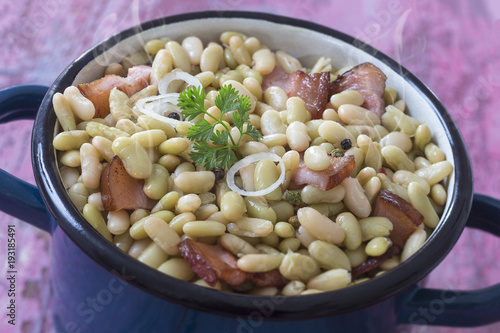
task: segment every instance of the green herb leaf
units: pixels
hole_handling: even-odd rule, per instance
[[[204,166],[208,171],[217,166],[224,168],[230,168],[241,156],[238,146],[242,137],[246,134],[257,141],[262,136],[256,127],[250,123],[250,118],[248,113],[251,109],[251,103],[249,97],[244,95],[239,95],[237,90],[230,85],[226,85],[219,90],[219,94],[215,100],[215,105],[222,112],[218,118],[206,112],[204,105],[205,93],[203,89],[191,87],[187,88],[180,94],[178,106],[181,107],[183,116],[188,122],[199,118],[194,125],[190,127],[186,137],[195,143],[190,156],[197,166]],[[241,134],[237,141],[231,136],[230,129],[225,122],[222,121],[222,116],[231,112],[233,126],[238,129]],[[199,115],[208,115],[215,120],[211,123]],[[215,130],[215,126],[222,125],[218,130]]]

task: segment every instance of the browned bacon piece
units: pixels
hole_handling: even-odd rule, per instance
[[[283,286],[290,281],[287,279],[280,273],[278,269],[275,269],[270,271],[259,273],[250,273],[249,275],[250,281],[259,287],[279,287]]]
[[[393,229],[389,236],[395,246],[402,249],[408,238],[417,228],[422,223],[424,219],[423,215],[408,202],[394,193],[388,190],[382,189],[379,194],[373,214],[375,216],[381,216],[386,217],[393,223]]]
[[[330,95],[330,76],[329,72],[315,73],[310,73],[308,74],[302,71],[295,71],[290,74],[285,73],[278,65],[269,75],[264,76],[262,86],[264,91],[271,86],[277,86],[283,89],[289,97],[295,96],[300,98],[304,101],[306,108],[311,114],[312,119],[316,119],[320,118]]]
[[[107,75],[102,78],[86,84],[80,84],[78,87],[83,96],[89,99],[94,104],[96,111],[94,118],[103,118],[110,113],[109,100],[110,91],[115,87],[128,95],[129,97],[141,90],[150,84],[151,66],[139,65],[129,69],[127,78],[116,75]]]
[[[101,197],[105,211],[115,211],[123,209],[129,210],[141,208],[148,209],[152,208],[152,201],[148,199],[143,190],[144,180],[136,179],[129,175],[124,167],[123,163],[118,156],[114,156],[104,170],[101,176],[100,186],[101,190]]]
[[[385,110],[385,103],[383,97],[385,88],[386,76],[378,67],[370,63],[363,63],[356,66],[341,75],[334,81],[330,84],[330,95],[339,93],[345,90],[355,90],[362,94],[364,98],[364,102],[362,106],[372,111],[379,116],[382,116]]]
[[[347,155],[342,157],[336,157],[330,156],[331,163],[327,169],[320,171],[313,170],[307,167],[304,162],[302,156],[301,157],[299,164],[292,177],[292,184],[297,185],[312,185],[326,191],[333,188],[341,183],[344,179],[348,177],[354,168],[355,164],[354,156],[350,155]]]
[[[272,286],[279,287],[284,285],[289,282],[281,274],[277,269],[266,272],[258,273],[248,273],[241,270],[237,267],[237,260],[235,256],[220,245],[210,245],[202,243],[190,239],[186,239],[179,244],[179,249],[181,254],[195,273],[209,285],[214,286],[217,282],[219,278],[232,286],[238,286],[246,282],[251,282],[259,287],[268,287]]]
[[[219,278],[225,281],[230,285],[237,286],[241,284],[247,280],[247,273],[240,270],[237,266],[235,256],[220,245],[210,245],[194,241],[190,239],[186,239],[179,244],[179,249],[181,254],[196,274],[211,286],[215,286]]]
[[[354,278],[361,275],[366,273],[378,267],[382,263],[386,260],[398,254],[402,251],[396,246],[391,246],[383,255],[375,257],[371,257],[361,264],[357,266],[352,268],[351,273],[352,277]]]

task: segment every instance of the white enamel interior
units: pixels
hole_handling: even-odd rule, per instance
[[[361,49],[325,34],[302,28],[253,19],[235,18],[208,18],[181,22],[166,25],[144,31],[138,31],[135,36],[125,39],[97,57],[80,71],[73,84],[85,83],[102,77],[106,66],[110,63],[120,61],[127,55],[142,50],[145,41],[155,38],[166,37],[180,42],[185,37],[193,35],[201,38],[205,45],[210,41],[219,41],[220,34],[225,31],[238,31],[257,38],[272,50],[282,49],[299,59],[304,66],[311,68],[320,56],[331,57],[333,66],[338,69],[347,66],[352,66],[365,62],[371,62],[381,69],[388,78],[386,85],[396,89],[400,97],[406,102],[409,114],[430,127],[434,141],[445,153],[448,161],[455,165],[450,143],[448,139],[444,128],[433,108],[428,102],[424,95],[420,93],[397,72],[393,70],[384,63]],[[448,193],[452,193],[453,186],[455,186],[455,176],[453,172],[448,181]],[[444,215],[445,216],[452,197],[449,194]]]

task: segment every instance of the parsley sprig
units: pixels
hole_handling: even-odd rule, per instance
[[[195,124],[188,129],[187,138],[194,142],[193,149],[190,155],[194,163],[198,166],[204,166],[208,171],[217,166],[227,169],[231,167],[236,161],[242,157],[239,147],[240,141],[244,135],[248,135],[257,141],[261,136],[260,131],[250,123],[250,118],[248,113],[251,109],[251,105],[249,97],[244,95],[240,95],[230,84],[222,87],[219,91],[219,95],[216,97],[215,104],[221,112],[220,116],[216,117],[206,111],[204,105],[205,92],[203,88],[190,87],[186,89],[180,94],[178,106],[182,109],[182,114],[187,121],[191,121],[196,120]],[[234,126],[240,131],[241,135],[236,141],[231,134],[229,126],[222,119],[223,115],[232,112],[232,121]],[[207,115],[216,121],[211,123],[200,115]],[[217,124],[221,124],[224,129],[219,131],[214,129]]]

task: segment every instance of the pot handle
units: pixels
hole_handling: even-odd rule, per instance
[[[0,211],[25,221],[40,229],[51,233],[53,229],[54,225],[44,203],[36,186],[30,184],[13,176],[0,168]],[[27,119],[35,119],[37,113],[40,105],[49,87],[35,85],[23,85],[0,90],[0,124],[7,123],[13,121]]]
[[[500,321],[500,283],[486,288],[470,291],[420,288],[416,286],[404,303],[398,314],[398,323],[404,324],[459,327],[472,327],[485,325]],[[466,226],[472,228],[476,228],[500,237],[500,200],[480,194],[474,194],[472,208]]]

